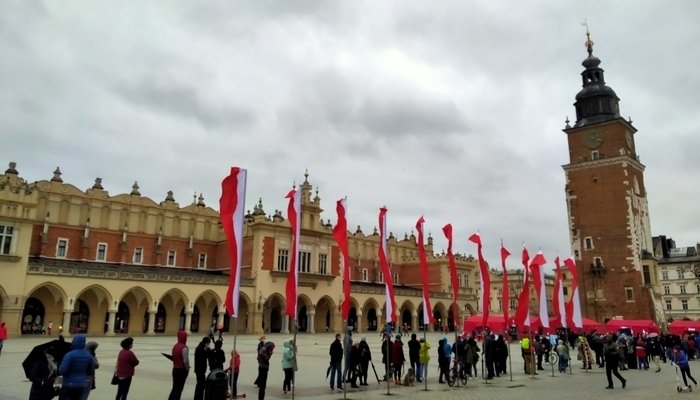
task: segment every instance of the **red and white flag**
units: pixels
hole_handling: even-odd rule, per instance
[[[506,265],[506,258],[511,255],[508,250],[504,247],[501,241],[500,253],[501,257],[503,275],[502,286],[502,304],[504,324],[504,332],[507,332],[509,323],[509,312],[510,304],[508,280],[508,275]]]
[[[417,242],[420,263],[421,275],[423,286],[423,324],[428,325],[433,323],[431,308],[429,297],[430,297],[429,286],[429,277],[428,273],[426,252],[424,246],[424,235],[423,231],[424,217],[421,215],[416,224],[416,229],[418,233],[418,244]]]
[[[541,250],[536,255],[532,260],[530,264],[530,269],[532,273],[534,282],[535,289],[537,293],[538,303],[538,311],[541,325],[545,328],[549,328],[549,319],[547,301],[545,279],[545,272],[543,267],[546,263],[546,261]]]
[[[455,258],[452,249],[453,236],[452,233],[452,225],[448,223],[443,228],[443,232],[448,241],[447,253],[448,263],[450,270],[451,281],[452,285],[453,303],[453,321],[459,321],[458,314],[458,310],[457,301],[459,290],[459,281],[456,269]]]
[[[300,234],[300,217],[301,191],[293,188],[285,197],[289,199],[288,208],[287,212],[292,232],[291,259],[286,286],[286,315],[296,320],[297,314],[298,280],[298,274],[299,270],[298,263],[298,258]]]
[[[378,254],[383,277],[385,283],[386,305],[386,310],[385,321],[388,323],[395,323],[397,319],[395,314],[396,306],[394,295],[393,278],[391,274],[391,270],[389,264],[386,240],[386,214],[388,210],[386,207],[382,207],[379,214],[380,242]]]
[[[518,297],[518,303],[515,320],[518,326],[529,326],[531,325],[529,309],[529,272],[528,268],[529,260],[529,254],[524,244],[523,246],[522,255],[522,264],[524,268],[523,277],[523,285],[520,293]]]
[[[477,245],[478,259],[480,270],[480,286],[481,294],[480,305],[482,312],[483,319],[482,324],[483,328],[487,326],[490,308],[490,278],[487,264],[482,253],[482,242],[478,232],[469,236],[469,240]]]
[[[556,257],[554,263],[555,263],[556,273],[554,288],[553,303],[553,310],[556,317],[559,318],[562,328],[568,328],[567,319],[567,314],[565,305],[564,301],[563,284],[562,285],[563,277],[563,273],[561,268],[560,261],[559,257]]]
[[[580,294],[578,284],[579,281],[577,269],[575,261],[573,257],[570,257],[564,260],[564,263],[568,268],[572,276],[572,294],[567,307],[566,311],[571,320],[573,326],[580,329],[583,328],[582,313],[580,301]]]
[[[342,256],[343,264],[343,268],[342,273],[344,298],[342,303],[341,310],[343,320],[347,321],[348,319],[350,307],[350,266],[347,235],[347,222],[346,218],[347,208],[347,196],[337,201],[336,205],[337,217],[337,223],[333,229],[333,235],[339,247]]]
[[[243,223],[247,174],[247,170],[236,167],[232,167],[228,176],[222,180],[222,194],[220,200],[220,219],[228,244],[231,270],[228,287],[225,300],[225,307],[228,314],[232,317],[238,317],[240,290],[240,277],[242,253],[243,233]]]

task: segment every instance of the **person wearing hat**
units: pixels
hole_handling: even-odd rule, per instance
[[[259,338],[259,342],[257,346],[256,354],[259,353],[260,349],[265,345],[266,336],[265,335],[261,335]],[[260,380],[259,374],[254,381],[254,386],[258,387],[259,383],[259,378]]]
[[[401,340],[401,335],[397,333],[395,340],[393,344],[392,355],[392,363],[394,367],[394,379],[396,384],[400,384],[402,375],[402,368],[405,361],[405,357],[403,348],[403,344]]]
[[[409,358],[410,364],[414,371],[416,376],[416,379],[419,383],[421,380],[421,366],[419,356],[421,344],[417,339],[417,335],[415,333],[411,333],[411,338],[408,342]]]
[[[263,346],[260,349],[257,356],[258,366],[258,400],[264,400],[267,380],[269,371],[270,359],[273,353],[275,346],[274,342],[265,342]]]
[[[361,370],[360,381],[360,385],[367,386],[368,368],[372,358],[370,349],[366,340],[365,336],[362,336],[359,344],[360,362]]]
[[[335,339],[332,343],[329,350],[330,360],[330,386],[331,390],[334,390],[334,380],[337,380],[337,385],[335,386],[338,390],[342,390],[342,373],[341,369],[343,356],[343,349],[342,344],[340,340],[340,334],[336,334]]]

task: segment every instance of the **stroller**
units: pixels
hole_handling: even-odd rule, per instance
[[[674,364],[675,368],[675,372],[677,384],[677,390],[679,393],[684,392],[692,392],[692,386],[688,385],[688,386],[681,385],[681,382],[678,369],[678,366]]]

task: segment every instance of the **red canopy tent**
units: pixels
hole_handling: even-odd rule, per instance
[[[613,333],[619,330],[624,329],[628,329],[632,330],[634,334],[638,333],[642,333],[644,331],[648,333],[654,332],[655,333],[659,333],[659,328],[655,322],[651,320],[610,320],[605,324],[605,329],[607,333]]]
[[[483,328],[482,324],[483,322],[483,315],[474,315],[469,317],[465,317],[463,324],[463,332],[470,333],[477,329]],[[504,319],[503,315],[489,315],[486,326],[493,331],[502,332],[507,329]],[[514,324],[514,320],[510,319],[510,324]]]
[[[588,332],[600,329],[601,324],[594,320],[589,319],[585,318],[582,318],[583,331]],[[554,328],[554,329],[562,327],[559,317],[551,317],[550,320],[550,328]],[[573,328],[573,326],[569,326],[569,328],[575,331],[575,330],[579,328]]]
[[[688,332],[700,332],[700,321],[689,321],[677,320],[669,323],[668,329],[669,333],[678,335],[682,335]]]

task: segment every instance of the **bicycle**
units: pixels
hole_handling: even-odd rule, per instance
[[[454,385],[459,377],[460,381],[462,385],[467,385],[468,379],[463,363],[464,362],[459,362],[455,359],[452,363],[452,367],[447,375],[447,382],[450,387]]]

